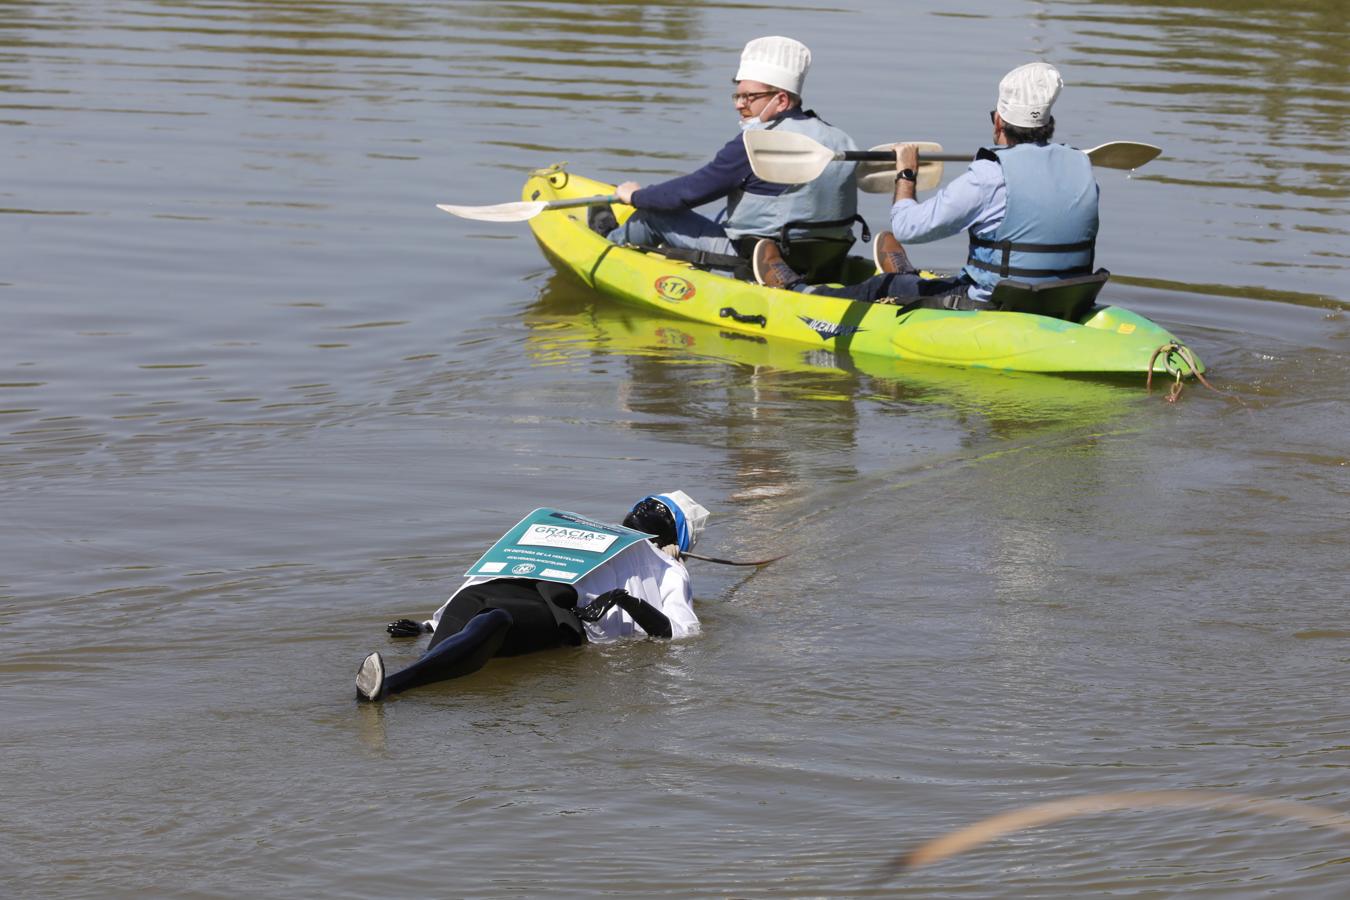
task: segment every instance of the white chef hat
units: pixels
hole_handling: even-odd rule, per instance
[[[753,80],[800,96],[811,61],[810,51],[804,44],[791,38],[780,36],[769,36],[753,39],[745,45],[734,81]]]
[[[1000,82],[997,109],[998,114],[1006,124],[1024,128],[1037,128],[1049,122],[1051,109],[1063,86],[1063,81],[1058,71],[1048,63],[1036,62],[1020,66],[1007,73]]]

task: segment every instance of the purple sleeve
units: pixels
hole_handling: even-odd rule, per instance
[[[752,171],[742,138],[738,135],[723,146],[713,160],[694,172],[635,191],[632,198],[634,206],[639,209],[674,210],[693,208],[724,197],[737,190],[774,196],[786,191],[789,186],[768,183],[757,178]]]

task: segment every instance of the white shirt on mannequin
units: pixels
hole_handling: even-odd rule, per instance
[[[700,627],[692,606],[692,591],[687,570],[683,563],[658,549],[648,540],[633,545],[574,583],[578,598],[578,606],[585,606],[601,594],[620,588],[652,605],[670,620],[673,639],[697,635]],[[614,606],[598,622],[583,622],[589,641],[602,642],[630,636],[645,636],[645,632],[619,606]],[[467,587],[496,579],[491,577],[475,576],[467,579],[424,625],[433,631],[453,597]]]

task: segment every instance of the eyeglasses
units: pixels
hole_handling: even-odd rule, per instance
[[[734,105],[748,104],[764,97],[771,96],[780,92],[777,90],[768,90],[759,92],[733,93],[731,96]]]
[[[995,124],[996,110],[991,110],[989,113],[991,124]]]

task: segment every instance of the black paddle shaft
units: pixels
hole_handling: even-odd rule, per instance
[[[893,151],[870,151],[844,151],[842,159],[846,161],[871,162],[889,161],[894,162],[897,154]],[[947,153],[930,154],[921,152],[919,158],[921,163],[930,161],[937,162],[968,162],[973,159],[973,155],[967,155]]]

